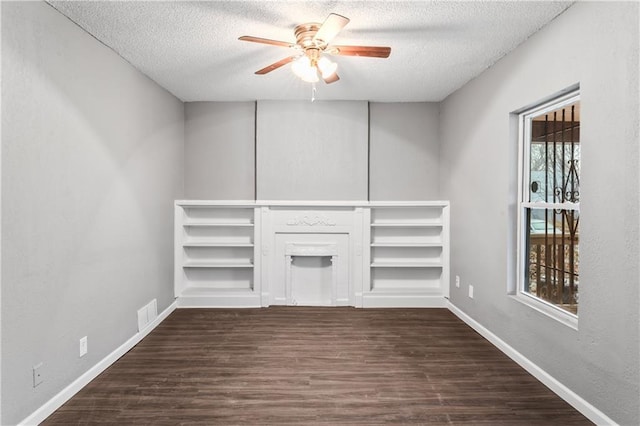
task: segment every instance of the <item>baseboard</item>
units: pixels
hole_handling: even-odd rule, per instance
[[[214,296],[179,296],[176,303],[178,308],[257,308],[261,307],[261,301],[260,296],[254,295],[216,295]]]
[[[83,374],[61,391],[33,413],[18,424],[19,426],[24,425],[37,425],[43,421],[72,397],[85,386],[141,341],[145,337],[176,309],[178,303],[174,302],[161,313],[144,329],[137,333]]]
[[[442,308],[447,307],[447,300],[441,295],[402,294],[386,294],[364,293],[362,300],[362,308]]]
[[[595,407],[545,371],[479,323],[465,313],[450,302],[446,304],[450,311],[472,328],[546,386],[552,391],[586,417],[597,425],[616,425],[616,422],[611,419]]]

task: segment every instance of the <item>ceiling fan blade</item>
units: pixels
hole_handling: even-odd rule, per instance
[[[297,57],[295,56],[290,56],[274,63],[266,67],[255,72],[255,74],[262,75],[266,74],[293,61]]]
[[[337,14],[331,13],[326,19],[319,29],[314,37],[314,41],[317,40],[321,40],[326,43],[330,43],[330,42],[346,25],[351,20],[343,16]]]
[[[327,53],[336,55],[349,56],[378,57],[376,58],[388,58],[391,52],[391,48],[382,46],[347,46],[335,45],[327,49]]]
[[[340,79],[337,73],[333,73],[332,75],[325,79],[323,77],[323,79],[326,84],[330,84],[335,82],[339,80]]]
[[[249,36],[240,36],[239,40],[252,42],[265,44],[278,46],[285,47],[292,47],[295,45],[294,44],[287,42],[257,37]]]

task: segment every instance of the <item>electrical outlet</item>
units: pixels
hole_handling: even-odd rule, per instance
[[[469,285],[469,293],[468,293],[470,298],[473,298],[474,296],[474,289],[472,285]]]
[[[460,286],[460,278],[457,274],[455,277],[455,285],[458,289]]]
[[[40,384],[44,381],[43,374],[43,363],[39,363],[39,364],[33,366],[33,386],[34,388]]]
[[[87,336],[85,336],[81,338],[79,344],[79,351],[80,357],[82,357],[87,354],[88,349],[88,345]]]

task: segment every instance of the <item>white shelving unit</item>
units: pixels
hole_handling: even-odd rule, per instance
[[[224,201],[205,201],[183,200],[175,203],[175,296],[180,307],[256,307],[286,303],[287,286],[293,286],[295,281],[288,282],[286,273],[293,263],[286,255],[286,244],[313,246],[319,244],[336,244],[336,253],[331,256],[334,269],[331,283],[316,284],[320,287],[331,284],[333,290],[332,303],[363,307],[444,307],[449,294],[449,203],[445,201],[421,202],[346,202]],[[323,274],[322,267],[316,267],[318,274]],[[304,271],[315,279],[314,272]]]
[[[255,202],[234,202],[186,201],[176,203],[175,219],[176,264],[175,295],[181,306],[260,306],[259,287],[259,274],[256,268],[256,221]]]
[[[448,242],[449,228],[449,206],[447,202],[410,203],[372,203],[369,210],[370,224],[368,236],[370,267],[368,271],[367,288],[363,289],[363,306],[443,306],[448,295],[449,275],[449,247]]]

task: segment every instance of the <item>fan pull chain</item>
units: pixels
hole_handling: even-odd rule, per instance
[[[316,84],[314,83],[312,83],[311,100],[311,102],[314,102],[316,98]]]

